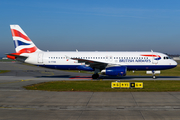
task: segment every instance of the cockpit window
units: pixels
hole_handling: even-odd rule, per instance
[[[168,56],[165,56],[164,59],[172,59]]]

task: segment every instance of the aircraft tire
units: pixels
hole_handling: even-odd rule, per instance
[[[92,79],[97,79],[99,76],[99,74],[93,74],[92,77]]]

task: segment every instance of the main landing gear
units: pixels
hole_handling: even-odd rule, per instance
[[[92,79],[96,79],[100,77],[99,76],[98,72],[100,72],[100,69],[95,68],[94,74],[92,75]]]
[[[99,74],[97,73],[92,75],[92,79],[96,79],[99,78]]]

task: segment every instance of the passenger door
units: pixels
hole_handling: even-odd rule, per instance
[[[43,63],[43,53],[38,53],[38,63]]]

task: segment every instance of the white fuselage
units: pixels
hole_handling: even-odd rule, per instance
[[[158,52],[37,52],[29,54],[25,53],[21,55],[29,56],[25,61],[25,62],[36,65],[53,68],[66,70],[70,70],[79,69],[76,67],[83,65],[85,65],[85,62],[80,62],[80,63],[76,60],[71,59],[71,58],[75,58],[84,59],[90,61],[94,61],[102,63],[106,63],[109,66],[126,66],[128,70],[158,70],[169,69],[174,67],[177,66],[177,63],[166,55]],[[86,69],[89,70],[91,69]]]

